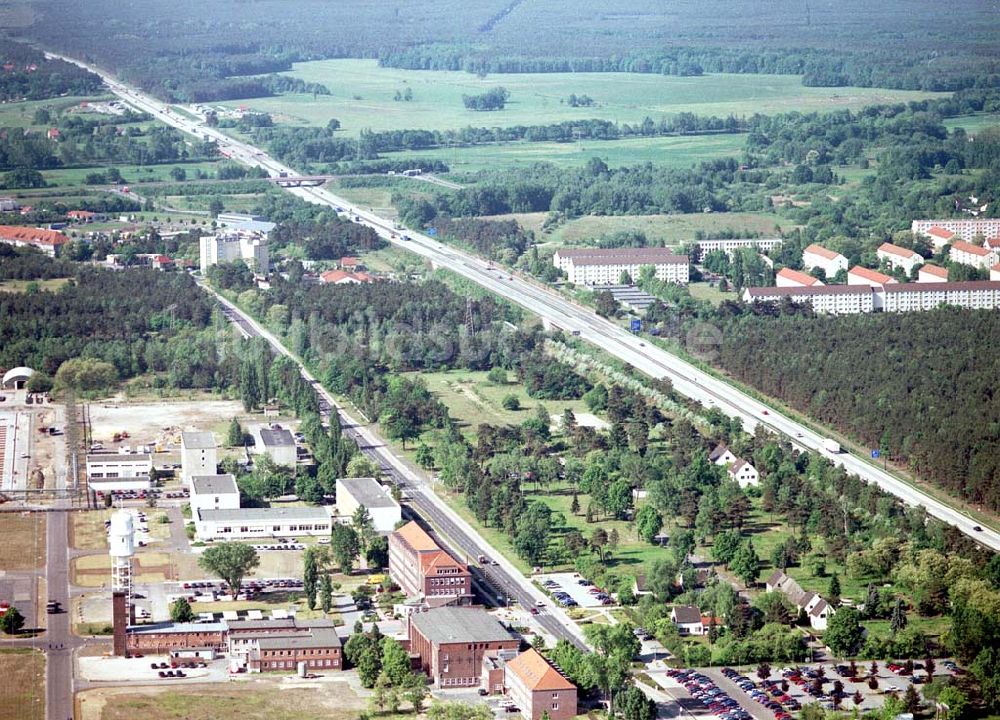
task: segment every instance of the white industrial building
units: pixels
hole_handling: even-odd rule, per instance
[[[253,454],[268,454],[275,463],[279,465],[294,466],[297,460],[297,455],[295,439],[290,431],[277,424],[270,425],[257,425],[252,428],[254,443],[252,450]]]
[[[581,285],[618,285],[623,272],[627,272],[634,281],[638,278],[643,267],[653,267],[657,278],[663,281],[686,285],[689,280],[689,260],[687,256],[675,254],[667,248],[625,248],[609,249],[587,248],[560,248],[553,256],[553,265],[566,272],[570,282]]]
[[[102,453],[100,454],[88,454],[86,460],[86,468],[89,486],[92,491],[105,493],[148,490],[151,486],[150,476],[153,466],[150,454],[126,454]]]
[[[821,268],[828,279],[833,278],[839,271],[848,269],[848,259],[843,255],[817,244],[811,244],[803,250],[802,265],[808,272],[815,268]]]
[[[886,262],[892,268],[900,268],[908,275],[912,274],[913,269],[924,263],[924,258],[918,253],[910,249],[905,248],[889,243],[884,243],[877,249],[876,254],[879,260]]]
[[[190,487],[191,477],[198,475],[213,475],[217,474],[218,459],[216,442],[213,432],[181,432],[181,453],[182,481]]]
[[[1000,218],[986,218],[982,219],[944,219],[914,220],[911,224],[911,232],[928,237],[935,243],[934,235],[929,232],[934,228],[952,233],[960,239],[967,241],[973,241],[976,237],[989,238],[1000,237]]]
[[[401,507],[388,490],[373,478],[342,478],[336,480],[336,502],[337,512],[343,520],[351,518],[357,509],[362,506],[367,509],[372,520],[375,531],[381,533],[388,533],[393,531],[401,519]]]
[[[737,238],[735,239],[710,239],[697,241],[698,254],[697,261],[703,260],[706,253],[717,251],[722,251],[731,257],[734,251],[743,248],[751,248],[763,253],[779,247],[783,242],[782,238]]]
[[[201,236],[200,241],[200,269],[204,275],[210,266],[222,263],[227,263],[243,260],[255,274],[266,275],[269,271],[268,239],[266,233],[243,230],[228,230],[214,235]]]
[[[192,513],[202,510],[225,509],[238,509],[240,505],[240,494],[234,476],[230,474],[219,474],[217,475],[196,475],[192,477],[190,491],[190,504]]]
[[[330,535],[332,520],[330,512],[324,507],[296,507],[283,507],[222,509],[203,509],[194,514],[197,535],[201,540],[230,539],[235,540],[309,536],[324,537]]]

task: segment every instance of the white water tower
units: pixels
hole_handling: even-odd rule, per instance
[[[134,554],[134,531],[132,515],[124,510],[119,510],[112,516],[109,535],[110,553],[112,560],[112,590],[126,593],[127,601],[130,605],[132,598],[132,558]]]

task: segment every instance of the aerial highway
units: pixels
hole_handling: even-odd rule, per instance
[[[976,541],[1000,552],[1000,532],[981,526],[975,519],[878,467],[867,459],[843,452],[831,453],[824,446],[824,437],[814,430],[665,350],[647,344],[644,339],[532,280],[496,267],[475,255],[444,245],[430,236],[396,227],[395,223],[318,187],[295,187],[287,190],[310,202],[331,206],[353,221],[371,227],[386,240],[423,257],[436,266],[449,269],[522,306],[553,325],[579,336],[654,378],[668,378],[678,392],[705,405],[712,405],[730,417],[739,418],[748,432],[753,432],[759,424],[790,439],[795,446],[813,451],[914,506],[923,506],[929,514],[957,528]],[[125,102],[182,131],[217,142],[224,157],[252,166],[264,168],[272,177],[294,177],[300,174],[257,148],[204,125],[200,119],[135,90],[98,69],[67,57],[61,58],[101,75],[111,90]]]

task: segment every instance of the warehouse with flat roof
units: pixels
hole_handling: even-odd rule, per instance
[[[222,539],[234,540],[308,536],[330,536],[332,519],[329,511],[322,507],[271,507],[267,508],[200,509],[195,516],[196,531],[201,540]]]

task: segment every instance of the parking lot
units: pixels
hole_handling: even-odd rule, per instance
[[[615,604],[610,596],[576,573],[553,573],[534,576],[535,582],[557,602],[564,607],[575,607],[592,608]]]
[[[777,667],[763,680],[756,674],[757,667],[709,669],[704,671],[719,687],[741,701],[747,698],[779,719],[809,703],[818,703],[827,710],[833,709],[838,705],[845,711],[856,707],[863,712],[881,707],[888,693],[904,694],[910,684],[921,685],[926,682],[926,670],[921,662],[915,662],[912,676],[898,664],[879,662],[874,677],[877,687],[870,687],[871,663],[857,662],[853,678],[849,664],[841,662],[836,664]],[[934,671],[935,678],[962,672],[948,660],[937,661]]]

